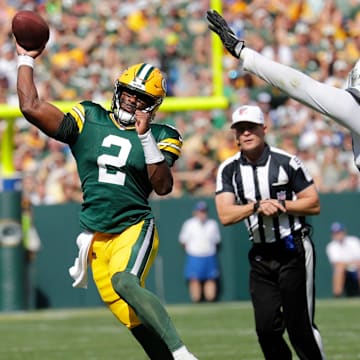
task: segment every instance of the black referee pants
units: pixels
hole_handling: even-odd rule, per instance
[[[291,343],[297,355],[302,360],[321,360],[325,358],[322,352],[322,344],[320,334],[314,323],[314,308],[315,298],[314,278],[315,258],[313,245],[309,237],[297,238],[295,249],[288,250],[281,244],[274,244],[254,245],[249,252],[250,272],[249,284],[255,319],[256,330],[260,346],[266,360],[292,360],[292,353],[283,336],[286,329]]]

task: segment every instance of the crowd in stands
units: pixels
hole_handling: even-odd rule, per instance
[[[40,96],[50,101],[78,101],[88,99],[108,104],[112,97],[115,80],[127,66],[140,62],[148,62],[160,68],[166,74],[168,85],[168,97],[209,96],[213,94],[211,58],[212,37],[205,21],[206,10],[210,8],[208,0],[189,1],[177,0],[129,0],[125,2],[114,0],[37,0],[0,0],[0,104],[17,105],[16,87],[17,57],[11,33],[11,20],[16,11],[21,9],[36,10],[50,23],[50,39],[44,54],[36,60],[35,75],[40,91]],[[267,143],[299,155],[314,178],[320,192],[360,191],[359,174],[354,166],[349,132],[344,128],[289,98],[242,70],[238,61],[224,51],[223,58],[224,92],[231,106],[225,110],[173,112],[158,112],[157,121],[175,125],[184,138],[182,157],[177,161],[174,170],[175,187],[169,197],[194,196],[212,196],[215,188],[216,168],[221,161],[238,151],[229,126],[232,111],[241,104],[257,103],[264,111],[268,128]],[[223,13],[238,36],[245,38],[249,46],[269,57],[298,68],[315,78],[346,88],[346,75],[360,56],[360,5],[358,0],[337,1],[333,0],[223,0]],[[14,158],[16,170],[22,175],[24,197],[29,204],[50,204],[81,200],[80,186],[72,156],[68,146],[46,137],[20,117],[16,121]],[[4,131],[6,122],[0,121],[0,131]]]

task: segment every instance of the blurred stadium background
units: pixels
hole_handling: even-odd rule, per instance
[[[181,224],[191,211],[194,202],[201,198],[208,203],[211,217],[216,217],[213,199],[216,170],[219,163],[237,150],[228,123],[232,110],[240,104],[255,103],[263,108],[269,129],[268,142],[299,155],[305,162],[321,193],[322,214],[311,220],[317,252],[317,320],[323,335],[329,359],[360,359],[360,350],[356,335],[360,324],[358,299],[325,300],[331,298],[331,269],[324,250],[330,236],[330,224],[335,220],[343,222],[351,233],[360,235],[357,212],[359,175],[352,162],[351,140],[348,131],[290,99],[243,71],[239,65],[209,33],[204,15],[208,8],[221,9],[237,35],[244,37],[249,45],[266,55],[298,68],[319,79],[341,87],[346,86],[346,75],[360,55],[360,3],[356,0],[342,1],[308,0],[301,1],[279,0],[201,0],[197,1],[167,0],[98,1],[92,0],[0,0],[0,131],[1,135],[0,202],[0,332],[4,345],[0,351],[0,359],[80,359],[86,354],[91,359],[115,358],[119,352],[128,359],[142,359],[141,351],[131,345],[133,341],[125,330],[110,321],[111,315],[103,309],[92,282],[87,290],[72,289],[68,270],[76,255],[75,238],[78,232],[77,213],[82,199],[74,162],[67,146],[46,137],[23,120],[17,107],[16,86],[16,54],[10,28],[11,20],[17,9],[37,10],[51,25],[51,37],[46,52],[36,62],[36,74],[41,96],[67,110],[79,100],[91,99],[107,106],[112,96],[114,80],[127,65],[145,61],[158,66],[166,73],[169,87],[168,95],[156,120],[176,126],[184,137],[183,155],[174,168],[175,189],[165,200],[153,197],[151,202],[158,221],[161,244],[158,258],[149,276],[148,285],[167,305],[186,341],[202,359],[261,359],[254,333],[247,284],[247,252],[249,245],[244,228],[240,225],[222,229],[223,244],[220,253],[222,271],[220,300],[217,304],[191,305],[182,275],[183,253],[177,239]],[[32,235],[32,228],[36,228],[40,238],[40,247]],[[98,332],[89,332],[96,321]],[[98,343],[99,330],[103,336]]]
[[[36,61],[35,75],[40,87],[40,96],[59,105],[65,111],[79,100],[90,99],[108,106],[112,96],[114,80],[127,65],[145,61],[158,66],[165,72],[168,82],[168,96],[160,109],[157,121],[175,125],[184,137],[183,154],[174,168],[175,190],[164,199],[153,197],[151,202],[158,221],[161,243],[158,259],[149,277],[148,285],[167,304],[189,303],[186,285],[182,277],[183,252],[177,241],[180,225],[189,214],[195,201],[201,199],[208,202],[211,216],[216,217],[213,199],[216,169],[220,162],[237,151],[228,123],[232,110],[240,104],[255,103],[263,108],[269,129],[268,142],[300,156],[313,176],[321,194],[322,214],[311,220],[318,257],[317,278],[317,298],[331,298],[331,269],[324,250],[330,236],[330,224],[335,220],[343,222],[351,233],[360,235],[360,227],[357,217],[357,201],[359,189],[359,175],[353,164],[350,135],[347,130],[293,101],[243,71],[236,60],[229,56],[207,29],[205,13],[208,8],[221,9],[238,36],[243,36],[249,45],[266,55],[298,68],[319,79],[341,87],[346,86],[346,75],[360,55],[360,5],[358,1],[288,1],[205,0],[193,1],[135,0],[126,2],[85,0],[47,1],[9,0],[0,2],[0,130],[1,134],[0,205],[0,311],[102,306],[92,283],[87,290],[73,290],[67,270],[76,255],[75,239],[78,232],[77,213],[82,198],[73,160],[67,146],[48,138],[24,121],[17,107],[16,86],[16,54],[10,28],[12,16],[20,9],[37,10],[51,25],[51,37],[44,55]],[[244,228],[240,225],[222,229],[223,244],[220,253],[222,270],[220,302],[247,301],[247,251],[249,246]],[[31,230],[35,226],[42,244],[33,243]]]

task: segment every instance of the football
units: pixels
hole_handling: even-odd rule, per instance
[[[44,47],[49,39],[49,27],[46,21],[39,15],[35,12],[27,10],[23,10],[16,13],[12,20],[12,32],[18,44],[28,51],[32,50],[36,50]]]

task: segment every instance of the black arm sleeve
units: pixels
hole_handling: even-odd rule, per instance
[[[60,125],[58,130],[54,137],[55,139],[68,144],[71,145],[75,143],[79,134],[79,129],[77,124],[75,120],[71,114],[67,113],[66,115],[65,113],[63,120]]]

